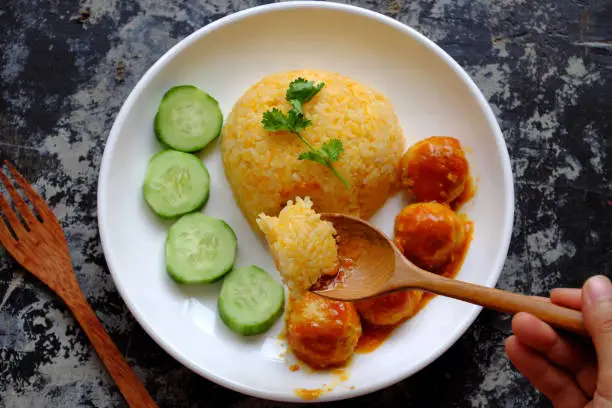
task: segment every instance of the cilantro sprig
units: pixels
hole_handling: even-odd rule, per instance
[[[309,81],[300,77],[291,82],[286,92],[286,99],[293,108],[286,113],[276,108],[264,112],[262,122],[264,129],[270,132],[287,131],[294,134],[307,146],[309,150],[300,154],[298,160],[309,160],[323,165],[329,168],[341,181],[347,188],[351,188],[349,184],[338,172],[334,167],[333,163],[338,161],[344,150],[342,142],[338,139],[332,139],[322,144],[320,148],[316,148],[306,139],[299,133],[313,124],[312,122],[304,116],[303,108],[304,104],[310,101],[325,85],[323,82],[317,84],[313,81]]]

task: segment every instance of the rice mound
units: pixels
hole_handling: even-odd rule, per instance
[[[309,197],[304,198],[296,197],[295,204],[291,199],[275,218],[261,213],[257,219],[257,224],[264,233],[277,268],[281,275],[283,282],[294,295],[299,297],[309,289],[323,274],[332,275],[337,274],[338,262],[338,251],[335,237],[336,231],[331,222],[323,220],[312,208],[313,204]]]
[[[390,101],[383,94],[348,77],[329,72],[308,70],[297,70],[268,75],[248,89],[235,104],[223,127],[221,145],[224,168],[236,200],[251,225],[256,229],[256,218],[261,213],[276,217],[287,201],[299,197],[309,196],[315,204],[316,212],[336,212],[367,218],[383,205],[395,187],[397,179],[396,167],[405,149],[405,142],[401,127]],[[300,133],[316,148],[331,138],[341,139],[345,151],[334,166],[352,186],[349,190],[326,166],[313,162],[298,160],[298,155],[308,149],[295,135],[288,132],[267,132],[261,124],[263,112],[276,107],[287,113],[292,107],[285,99],[285,93],[290,83],[299,76],[311,81],[325,82],[325,86],[314,98],[304,105],[304,114],[313,124]]]

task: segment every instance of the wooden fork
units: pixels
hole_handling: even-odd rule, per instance
[[[38,216],[31,210],[7,176],[0,167],[0,180],[7,190],[23,222],[19,218],[4,196],[0,193],[0,214],[4,215],[5,221],[0,216],[0,242],[14,258],[17,262],[43,282],[63,300],[72,312],[90,340],[130,407],[156,407],[156,404],[132,369],[128,365],[91,308],[80,288],[72,266],[67,243],[62,229],[56,217],[48,206],[19,172],[8,162],[4,161],[18,186],[29,200]]]

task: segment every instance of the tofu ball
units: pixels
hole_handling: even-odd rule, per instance
[[[451,137],[433,136],[418,142],[409,148],[402,157],[398,168],[400,183],[418,202],[436,201],[443,203],[449,203],[459,197],[465,189],[469,179],[469,166],[460,143],[457,139]]]
[[[354,304],[349,302],[335,301],[308,292],[299,298],[291,297],[289,303],[286,321],[286,334],[289,346],[299,359],[315,369],[329,368],[342,365],[349,360],[354,351],[362,332],[361,322]]]
[[[446,205],[434,202],[427,203],[416,203],[408,205],[396,216],[394,241],[397,246],[407,258],[418,266],[429,271],[433,271],[451,261],[453,255],[459,252],[463,247],[466,238],[465,223]]]
[[[395,292],[376,297],[355,302],[358,311],[361,317],[367,322],[374,325],[393,325],[413,316],[419,309],[419,305],[423,296],[423,292],[419,290],[408,290]]]

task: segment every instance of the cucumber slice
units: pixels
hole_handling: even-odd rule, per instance
[[[150,159],[147,169],[143,186],[144,198],[153,211],[162,218],[173,218],[202,208],[209,198],[210,180],[208,171],[200,159],[194,155],[172,150],[166,150],[157,154]]]
[[[208,94],[195,86],[188,85],[174,86],[164,94],[155,117],[154,125],[156,137],[163,143],[176,150],[187,152],[194,152],[200,150],[217,137],[220,133],[223,121],[223,116],[217,101]]]
[[[229,329],[246,336],[259,334],[268,330],[283,313],[285,296],[283,287],[270,277],[268,273],[259,267],[253,265],[232,270],[224,279],[218,300],[218,308],[221,319]]]
[[[237,244],[236,235],[229,225],[219,219],[207,216],[201,213],[192,213],[183,216],[169,228],[165,246],[167,272],[174,281],[184,284],[210,283],[219,279],[231,269],[236,258]]]

